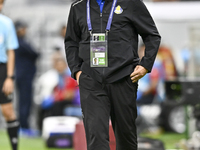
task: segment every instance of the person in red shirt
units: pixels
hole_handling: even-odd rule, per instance
[[[64,81],[63,84],[63,86],[59,86],[61,85],[56,86],[54,90],[54,94],[55,102],[63,101],[65,100],[69,100],[73,99],[74,95],[74,89],[75,91],[77,87],[77,83],[72,78],[67,75],[64,74],[62,77]]]
[[[66,114],[64,112],[66,107],[70,106],[74,106],[77,99],[79,95],[77,95],[78,91],[78,87],[77,83],[70,75],[71,73],[64,58],[60,55],[54,55],[53,60],[53,68],[55,69],[52,69],[43,74],[39,80],[39,84],[40,83],[42,88],[39,92],[44,93],[41,91],[45,91],[51,86],[53,87],[51,88],[49,93],[48,91],[48,95],[44,94],[45,95],[41,96],[42,101],[41,105],[41,109],[39,110],[38,121],[39,125],[39,129],[41,129],[43,119],[50,116],[62,116]],[[45,85],[49,82],[54,83],[53,85]]]
[[[54,103],[51,109],[53,117],[54,116],[59,116],[63,115],[63,112],[64,108],[68,106],[73,104],[73,100],[74,100],[76,96],[76,92],[78,89],[77,83],[74,79],[70,77],[70,73],[69,72],[68,67],[64,58],[60,57],[61,58],[56,58],[54,61],[54,68],[57,70],[58,74],[58,83],[56,87],[54,88],[53,93]]]

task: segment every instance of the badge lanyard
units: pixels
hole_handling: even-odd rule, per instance
[[[104,33],[96,33],[92,34],[92,28],[90,14],[90,0],[87,0],[87,21],[88,29],[90,33],[91,38],[90,43],[90,66],[93,67],[107,67],[108,65],[108,60],[107,55],[108,57],[108,53],[107,46],[108,48],[107,39],[107,34],[110,30],[113,17],[114,9],[116,5],[117,1],[118,0],[113,0],[112,8],[111,9],[107,24],[106,29],[106,34]]]
[[[114,9],[116,5],[117,1],[118,0],[113,0],[112,8],[111,9],[107,24],[106,30],[109,31],[110,31],[112,21],[113,17]],[[88,29],[91,33],[92,29],[91,21],[90,14],[90,0],[87,0],[87,19]]]

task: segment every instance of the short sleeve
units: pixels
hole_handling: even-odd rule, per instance
[[[7,33],[7,37],[6,42],[7,40],[6,44],[7,50],[11,50],[12,49],[13,50],[18,48],[19,44],[18,45],[18,40],[16,34],[15,28],[13,23],[12,20],[8,26]]]

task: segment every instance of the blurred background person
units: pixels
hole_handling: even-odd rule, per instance
[[[15,52],[16,57],[15,61],[16,65],[16,83],[18,95],[18,103],[19,119],[21,127],[21,133],[25,135],[30,135],[32,134],[32,130],[30,129],[29,120],[30,112],[32,107],[33,93],[33,82],[34,76],[36,72],[36,66],[35,64],[37,59],[39,55],[33,48],[26,40],[27,26],[25,22],[21,21],[15,21],[15,26],[18,38],[19,46],[19,47]]]
[[[69,106],[75,106],[80,105],[79,95],[78,88],[77,84],[75,80],[71,78],[71,73],[68,67],[65,59],[62,55],[58,56],[59,55],[54,55],[53,58],[53,68],[42,75],[41,76],[38,81],[40,89],[41,109],[38,116],[39,116],[39,122],[38,120],[40,130],[42,126],[42,122],[45,117],[54,116],[61,116],[65,115],[64,110]]]
[[[54,63],[54,67],[56,70],[58,74],[58,83],[55,87],[53,91],[54,102],[53,106],[51,110],[52,110],[52,115],[55,116],[61,116],[63,115],[63,111],[66,106],[69,105],[73,104],[73,101],[76,95],[76,91],[78,87],[76,81],[73,79],[71,77],[69,73],[68,67],[66,63],[64,58],[60,57],[62,58],[56,58]]]
[[[59,37],[55,39],[54,48],[55,52],[60,53],[61,53],[62,56],[65,57],[65,53],[64,42],[63,43],[65,36],[66,30],[66,26],[64,25],[62,25],[59,30]]]
[[[165,79],[168,80],[173,80],[177,79],[178,75],[179,75],[177,69],[176,65],[175,64],[174,58],[172,54],[171,49],[170,49],[167,47],[163,45],[161,45],[159,49],[159,55],[161,59],[165,72]]]
[[[12,150],[17,150],[18,140],[18,135],[19,123],[17,120],[15,112],[14,113],[13,103],[11,102],[12,98],[12,95],[14,88],[13,78],[14,79],[13,73],[14,75],[14,66],[15,56],[14,49],[18,48],[18,44],[14,26],[12,20],[9,18],[5,16],[0,13],[0,103],[2,113],[7,123],[7,130],[10,140],[12,146]],[[0,12],[1,12],[3,6],[4,0],[0,0]]]
[[[151,73],[147,74],[141,79],[139,80],[138,93],[137,91],[138,116],[138,121],[137,119],[138,127],[138,131],[140,132],[143,130],[149,131],[151,133],[161,133],[162,131],[161,127],[162,128],[167,129],[166,126],[168,123],[167,116],[170,112],[170,108],[168,106],[169,102],[168,104],[167,98],[169,93],[166,92],[166,83],[167,81],[176,79],[177,75],[178,75],[174,61],[173,56],[172,58],[171,50],[165,46],[161,45],[158,51],[158,53],[153,66],[152,71]],[[145,46],[141,45],[138,51],[139,56],[141,59],[144,55],[145,51]]]
[[[159,124],[159,119],[158,119],[161,112],[160,105],[165,98],[165,91],[164,87],[165,73],[164,67],[162,61],[159,50],[158,51],[151,73],[147,74],[137,82],[138,82],[137,102],[138,115],[137,122],[137,127],[138,125],[137,132],[140,133],[146,131],[152,134],[159,133],[162,131]],[[138,54],[140,58],[140,59],[144,56],[145,50],[145,45],[143,44],[139,47],[138,52]]]
[[[164,86],[165,72],[164,67],[160,58],[160,53],[158,50],[158,54],[157,56],[151,73],[147,74],[141,79],[139,81],[138,93],[137,102],[138,105],[151,104],[154,100],[156,98],[160,100],[164,100]],[[138,51],[138,54],[141,59],[144,55],[145,51],[145,46],[143,45],[141,45]]]

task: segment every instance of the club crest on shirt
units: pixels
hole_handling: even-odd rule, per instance
[[[123,10],[119,4],[115,9],[114,13],[115,12],[116,14],[120,14],[124,11]]]

